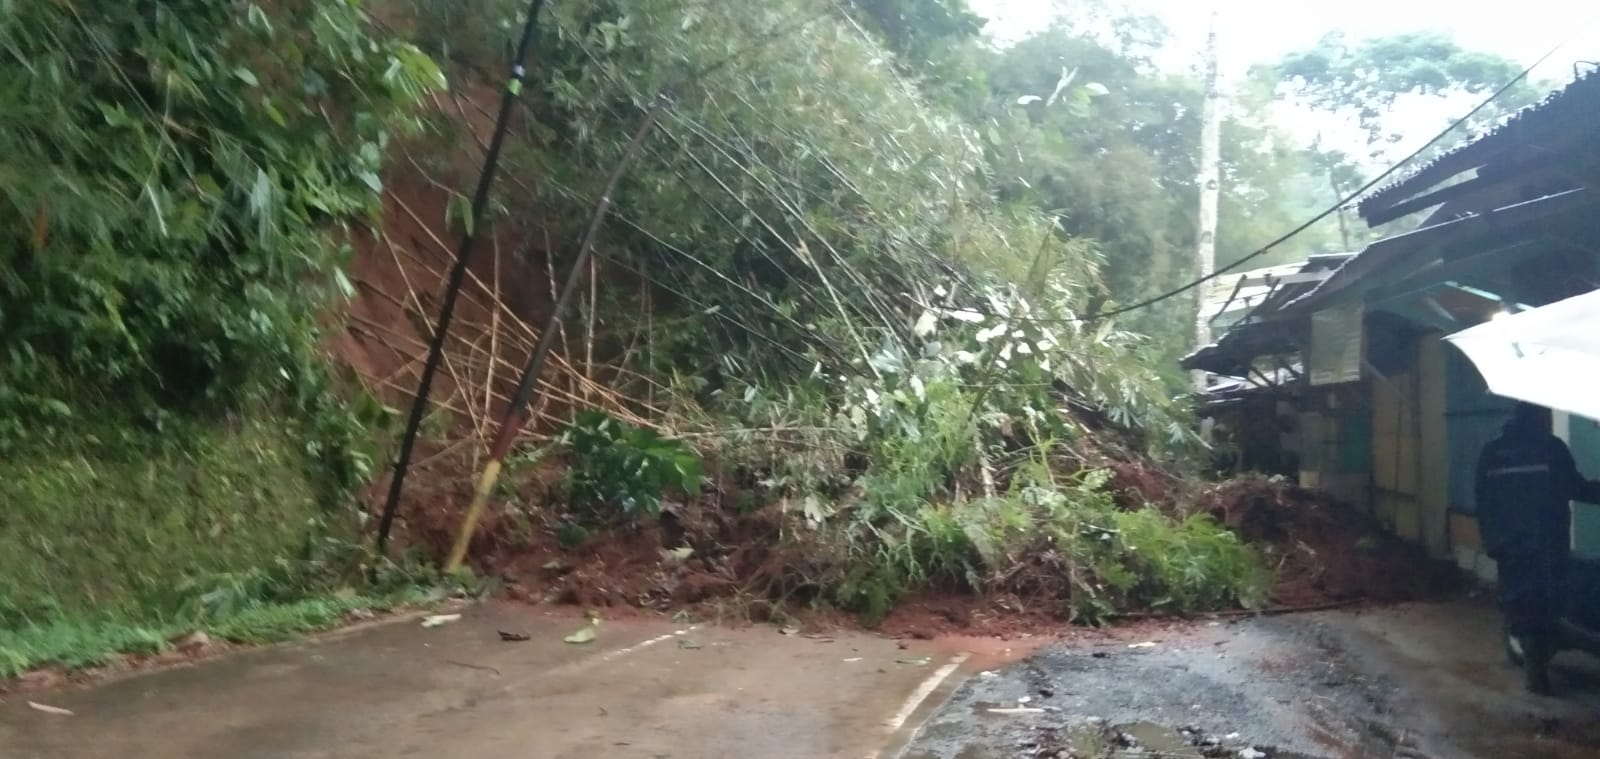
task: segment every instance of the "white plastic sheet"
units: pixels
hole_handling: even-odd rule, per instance
[[[1600,290],[1513,315],[1505,316],[1446,337],[1459,348],[1478,369],[1492,393],[1600,421]]]

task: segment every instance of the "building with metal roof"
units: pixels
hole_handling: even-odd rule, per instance
[[[1216,342],[1182,359],[1183,367],[1237,378],[1290,369],[1292,381],[1275,394],[1294,407],[1300,480],[1363,504],[1398,533],[1479,572],[1489,571],[1479,554],[1471,482],[1478,449],[1498,432],[1511,401],[1489,394],[1474,365],[1442,338],[1504,314],[1542,306],[1600,289],[1600,73],[1591,73],[1360,200],[1356,210],[1369,227],[1422,217],[1414,230],[1382,238],[1360,251],[1244,275],[1236,289],[1255,300],[1241,309],[1212,291],[1213,308],[1231,326]],[[1566,439],[1588,474],[1600,475],[1600,424],[1558,412],[1556,433]],[[1600,553],[1600,505],[1576,508],[1575,547],[1581,553]]]

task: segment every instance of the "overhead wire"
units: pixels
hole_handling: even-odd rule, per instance
[[[650,230],[628,216],[613,209],[608,216],[640,233],[664,249],[688,260],[705,269],[734,289],[753,298],[771,310],[774,316],[786,322],[802,334],[815,334],[808,327],[787,315],[767,298],[740,283]],[[616,264],[713,315],[736,326],[757,338],[776,346],[793,357],[808,363],[814,361],[813,357],[802,354],[749,324],[709,305],[673,288],[658,278],[644,272],[622,259],[608,256],[606,261]],[[585,200],[578,191],[558,181],[546,177],[544,180],[570,199],[579,202]],[[825,341],[815,341],[817,345],[833,353],[834,347]]]
[[[1147,308],[1183,294],[1239,268],[1246,263],[1262,256],[1348,206],[1450,135],[1530,75],[1532,71],[1551,57],[1573,38],[1569,37],[1550,48],[1546,53],[1498,88],[1487,97],[1424,144],[1325,210],[1251,253],[1205,276],[1197,278],[1182,286],[1110,311],[1067,319],[1031,319],[1030,321],[1048,323],[1071,323],[1100,321]]]

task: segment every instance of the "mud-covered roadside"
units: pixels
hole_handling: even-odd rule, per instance
[[[1592,757],[1600,754],[1600,663],[1576,653],[1558,658],[1556,699],[1523,694],[1517,672],[1505,663],[1497,643],[1498,616],[1481,602],[1462,601],[1398,607],[1361,613],[1341,612],[1197,623],[1144,640],[1050,648],[1017,665],[973,678],[921,729],[904,759],[985,759],[991,757],[1350,757],[1409,757],[1431,759],[1525,757]]]

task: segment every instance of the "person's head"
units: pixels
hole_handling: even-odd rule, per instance
[[[1547,431],[1551,429],[1552,420],[1550,410],[1544,407],[1525,402],[1518,402],[1515,407],[1513,413],[1513,423],[1520,428]]]

